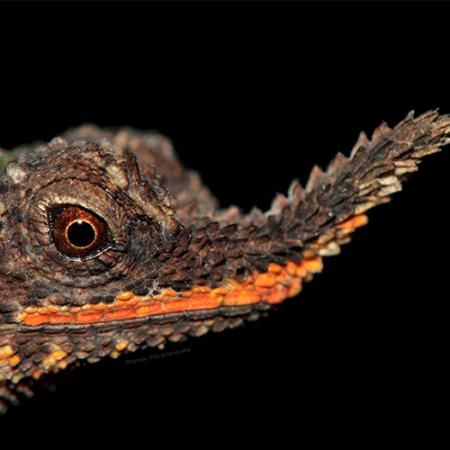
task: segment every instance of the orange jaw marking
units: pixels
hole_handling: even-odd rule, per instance
[[[343,231],[347,234],[353,233],[356,229],[365,225],[368,223],[368,219],[367,215],[363,214],[362,214],[355,216],[348,220],[338,225],[338,228]]]
[[[3,365],[8,365],[13,368],[19,364],[21,360],[20,356],[16,354],[12,347],[10,345],[6,345],[1,347],[0,348],[0,367],[5,366]]]
[[[301,263],[290,262],[283,266],[271,263],[266,273],[255,273],[241,281],[235,280],[227,280],[223,286],[213,289],[206,286],[195,287],[188,291],[178,292],[168,288],[162,294],[152,297],[135,295],[131,292],[123,292],[118,294],[114,303],[110,304],[88,304],[81,307],[29,307],[19,314],[18,321],[26,325],[35,326],[46,324],[90,324],[147,317],[173,313],[215,309],[220,307],[253,305],[262,302],[269,304],[277,304],[289,297],[295,296],[300,292],[303,280],[307,281],[312,278],[312,274],[322,271],[322,261],[320,257],[304,259]]]

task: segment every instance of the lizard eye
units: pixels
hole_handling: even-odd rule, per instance
[[[95,213],[77,205],[58,205],[51,208],[49,212],[49,222],[52,239],[59,252],[69,257],[77,259],[89,259],[97,255],[111,246],[108,227],[106,222]]]

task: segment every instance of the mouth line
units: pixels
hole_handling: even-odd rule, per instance
[[[286,298],[295,296],[300,292],[304,281],[310,281],[314,273],[321,272],[323,266],[321,257],[303,259],[300,263],[289,262],[284,265],[270,263],[266,272],[258,273],[256,272],[242,280],[227,279],[221,286],[214,288],[206,286],[196,286],[189,290],[177,291],[170,289],[163,290],[161,294],[153,296],[139,296],[130,291],[120,292],[113,303],[106,303],[87,304],[80,307],[74,306],[57,306],[27,307],[17,315],[17,320],[19,324],[31,327],[44,325],[53,326],[89,325],[167,315],[175,313],[192,313],[203,310],[218,310],[225,307],[246,306],[261,303],[272,305],[283,302]]]

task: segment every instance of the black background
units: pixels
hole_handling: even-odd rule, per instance
[[[6,148],[38,139],[49,139],[68,127],[87,122],[158,130],[171,137],[183,162],[199,172],[223,205],[267,208],[276,191],[285,192],[293,177],[305,182],[314,162],[324,166],[338,150],[348,154],[360,130],[370,131],[385,119],[392,126],[414,108],[418,113],[435,107],[450,113],[449,44],[446,5],[404,4],[139,4],[75,4],[6,5],[1,8],[0,145]],[[149,438],[215,444],[270,436],[300,442],[313,428],[318,443],[326,436],[347,441],[383,442],[392,431],[395,440],[428,438],[441,428],[438,409],[442,399],[448,315],[447,300],[448,208],[450,157],[446,151],[427,160],[391,204],[370,212],[370,225],[359,232],[339,257],[326,259],[324,273],[270,316],[244,328],[171,346],[161,353],[139,352],[136,361],[129,357],[77,371],[69,382],[62,382],[54,394],[42,394],[0,420],[0,428],[20,430],[39,425],[43,438],[58,428],[82,443],[85,430],[152,442]],[[206,439],[204,430],[213,430],[214,437]]]

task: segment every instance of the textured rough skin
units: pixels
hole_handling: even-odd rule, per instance
[[[141,347],[163,345],[166,340],[179,341],[185,338],[240,325],[246,320],[254,320],[265,310],[300,291],[302,284],[322,269],[322,257],[337,254],[352,232],[367,221],[364,213],[372,207],[389,201],[390,195],[401,189],[401,184],[417,167],[422,157],[435,152],[449,142],[450,118],[430,111],[416,118],[411,114],[392,130],[384,124],[377,129],[370,140],[362,133],[349,158],[339,153],[325,172],[315,167],[305,189],[293,181],[287,197],[279,195],[267,213],[255,209],[245,216],[237,208],[219,209],[216,201],[195,172],[184,169],[176,158],[170,142],[160,135],[144,133],[130,129],[102,130],[90,125],[73,130],[45,145],[20,149],[0,155],[0,353],[0,409],[16,401],[19,394],[30,395],[27,387],[31,381],[83,359],[93,362]],[[73,204],[93,214],[106,224],[108,245],[86,258],[67,257],[57,246],[50,211]]]

